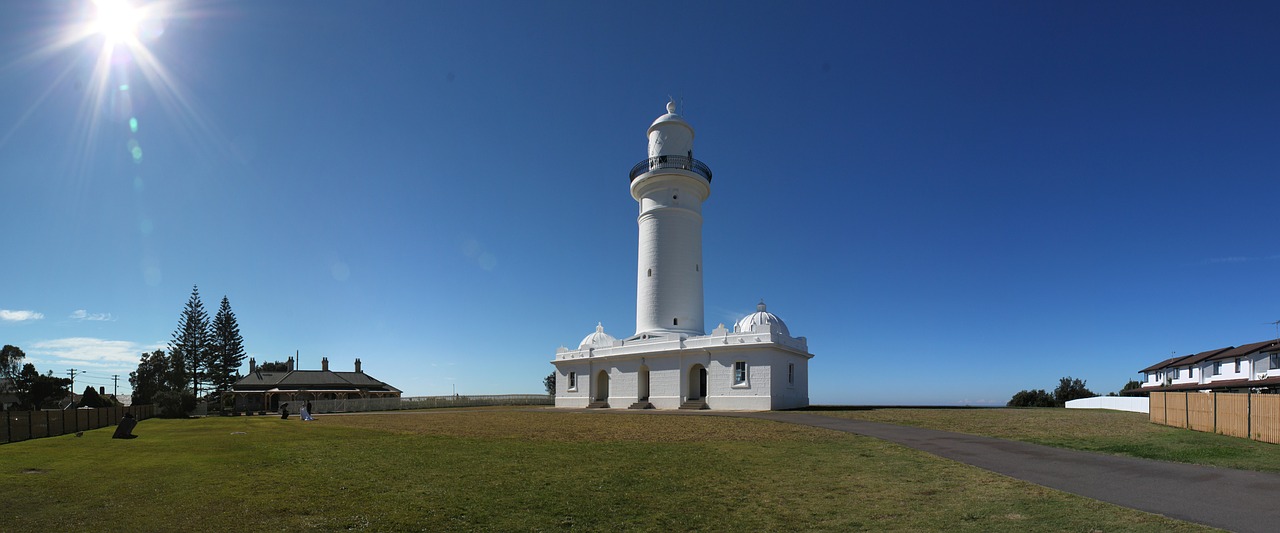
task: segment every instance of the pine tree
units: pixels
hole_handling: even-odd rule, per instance
[[[185,385],[179,386],[171,381],[170,385],[176,390],[189,390],[199,398],[200,383],[208,371],[211,351],[209,318],[199,297],[198,288],[193,285],[193,291],[180,317],[179,323],[168,346],[174,378],[185,378],[192,386],[188,389]]]
[[[211,344],[213,353],[209,371],[210,381],[218,392],[229,390],[238,378],[238,371],[246,356],[236,318],[227,299],[224,295],[219,309],[214,319],[212,327]]]

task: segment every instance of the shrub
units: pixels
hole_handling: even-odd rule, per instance
[[[1035,390],[1023,390],[1015,394],[1007,404],[1008,407],[1056,407],[1057,405],[1053,395],[1041,389]]]
[[[190,392],[163,391],[155,393],[152,399],[157,408],[158,416],[162,418],[185,418],[196,406],[196,397]]]

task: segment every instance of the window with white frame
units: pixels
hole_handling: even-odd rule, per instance
[[[1280,352],[1276,353],[1270,353],[1270,368],[1275,369],[1280,368]]]
[[[568,377],[568,390],[573,391],[577,390],[576,372],[569,372]]]
[[[747,365],[745,361],[738,361],[734,363],[734,385],[742,385],[747,383]]]
[[[1241,371],[1241,359],[1239,358],[1235,358],[1234,363],[1234,372],[1236,373],[1240,373]]]
[[[1216,376],[1221,374],[1221,362],[1219,361],[1214,361],[1213,366],[1212,375]]]

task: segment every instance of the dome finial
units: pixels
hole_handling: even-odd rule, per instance
[[[766,311],[766,305],[763,299],[764,298],[762,298],[757,306],[757,310],[761,312]]]
[[[602,322],[598,322],[596,329],[597,332],[603,332]]]
[[[669,96],[669,101],[666,105],[667,112],[671,114],[675,114],[676,110],[676,104],[673,97]]]

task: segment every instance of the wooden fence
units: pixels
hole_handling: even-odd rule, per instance
[[[1150,422],[1237,437],[1244,437],[1264,442],[1280,444],[1280,394],[1226,393],[1207,393],[1191,392],[1187,393],[1153,392],[1150,396]]]
[[[1,411],[5,419],[0,425],[0,444],[37,438],[50,437],[116,425],[125,413],[132,413],[135,418],[141,420],[153,417],[155,412],[154,406],[148,405],[126,407],[114,407],[90,409],[48,410],[36,411]]]

